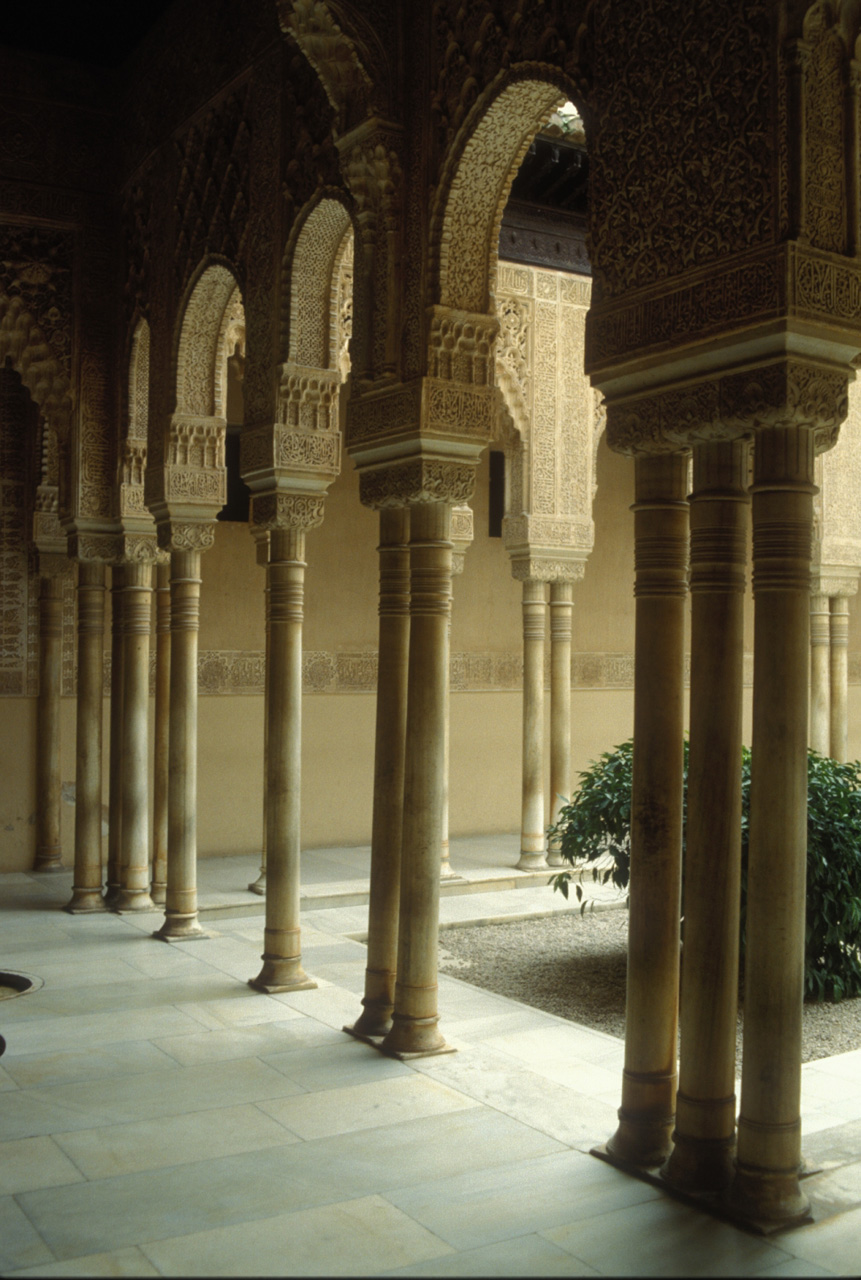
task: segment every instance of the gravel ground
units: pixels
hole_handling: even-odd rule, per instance
[[[623,909],[585,913],[574,912],[499,924],[441,929],[440,969],[477,986],[624,1039],[625,1017],[626,955],[628,912]],[[805,1004],[803,1022],[803,1062],[861,1048],[861,998],[830,1004]],[[737,1044],[737,1070],[741,1069],[741,1037],[742,1015],[740,1011]]]

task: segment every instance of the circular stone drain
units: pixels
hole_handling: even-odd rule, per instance
[[[38,989],[44,985],[42,979],[32,977],[28,975],[0,970],[0,1000],[9,999]]]

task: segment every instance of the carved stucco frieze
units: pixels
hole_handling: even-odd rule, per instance
[[[253,496],[251,517],[253,525],[258,529],[270,531],[276,529],[298,528],[308,530],[323,524],[325,495],[320,493],[273,492]]]
[[[158,548],[168,551],[206,551],[215,544],[215,524],[213,520],[189,521],[178,518],[171,518],[169,522],[160,522],[157,526]]]
[[[270,426],[257,427],[244,433],[241,442],[242,476],[253,492],[325,489],[340,472],[341,439],[338,423],[340,375],[337,369],[316,369],[287,364],[282,367],[278,406],[278,421]]]
[[[401,506],[426,502],[446,503],[457,506],[468,503],[474,493],[476,464],[469,463],[421,458],[386,466],[377,470],[362,470],[359,477],[361,502],[365,505],[377,509],[382,507]]]
[[[749,432],[772,427],[805,426],[815,431],[817,452],[833,447],[847,411],[849,372],[803,360],[789,359],[651,394],[607,403],[607,442],[613,449],[625,453],[673,452],[699,441],[735,438]]]

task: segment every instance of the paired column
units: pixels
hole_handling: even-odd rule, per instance
[[[200,550],[172,550],[170,567],[171,615],[168,819],[168,857],[165,922],[155,936],[165,940],[207,936],[198,921],[196,874],[197,850],[197,726],[198,704],[197,672],[200,586]]]
[[[276,528],[271,531],[268,573],[269,605],[269,667],[266,759],[267,777],[266,845],[267,849],[266,915],[263,966],[260,974],[249,982],[253,988],[267,993],[316,987],[302,968],[300,938],[300,831],[302,636],[305,560],[305,531],[303,527]]]
[[[404,810],[404,775],[410,631],[410,508],[384,508],[380,510],[380,573],[379,634],[374,781],[367,956],[363,1010],[353,1027],[344,1029],[362,1038],[383,1037],[391,1030],[398,956],[398,922],[401,876],[401,853]]]
[[[745,1028],[737,1164],[731,1195],[735,1208],[746,1217],[787,1223],[804,1216],[808,1205],[799,1183],[801,1153],[800,1094],[805,910],[810,559],[811,555],[814,430],[796,427],[763,429],[756,436],[753,512],[755,631],[753,725],[745,973]]]
[[[102,892],[102,750],[103,660],[105,599],[105,567],[102,563],[81,561],[78,565],[77,604],[78,659],[77,668],[75,855],[72,897],[65,909],[74,914],[106,910]]]
[[[810,597],[810,747],[824,757],[830,754],[831,665],[830,650],[830,619],[829,596],[822,594],[815,594]]]
[[[573,601],[573,582],[553,581],[550,585],[551,682],[550,801],[550,826],[556,823],[563,804],[570,797],[571,775],[571,656]],[[547,863],[552,866],[561,866],[563,861],[558,848],[548,848]]]
[[[381,1044],[384,1051],[395,1055],[443,1052],[448,1048],[438,1027],[437,974],[439,886],[444,786],[444,739],[447,674],[447,632],[451,602],[451,506],[445,503],[417,502],[410,509],[410,619],[402,849],[397,970],[392,1027]]]
[[[524,871],[545,868],[545,814],[543,772],[544,704],[544,647],[546,602],[544,581],[524,580],[523,585],[523,715],[521,854],[516,866]]]
[[[620,1161],[645,1166],[661,1164],[670,1152],[675,1109],[679,963],[683,764],[683,664],[687,586],[688,508],[686,500],[687,461],[681,454],[638,457],[635,463],[635,672],[630,891],[625,1057],[619,1127],[607,1146],[610,1153]]]
[[[835,596],[831,598],[830,629],[830,755],[839,762],[845,762],[848,758],[848,651],[849,629],[849,599],[845,596]]]
[[[126,563],[123,574],[123,626],[122,630],[123,710],[121,733],[120,783],[122,795],[122,813],[119,856],[120,868],[120,890],[113,903],[114,909],[121,912],[152,910],[154,905],[149,891],[148,768],[149,642],[151,620],[152,566],[148,563]]]
[[[125,567],[117,563],[111,570],[111,609],[112,615],[109,766],[109,819],[107,881],[105,896],[105,904],[111,908],[118,900],[121,890],[120,856],[122,819],[122,767],[123,699],[124,690],[123,667],[124,652],[123,639],[124,581]]]
[[[60,575],[42,576],[39,603],[39,689],[37,713],[36,808],[36,851],[34,871],[62,870],[60,836],[61,779],[60,768],[60,714],[62,651],[62,608],[63,580]]]
[[[697,445],[694,449],[694,489],[690,500],[691,627],[690,737],[684,903],[684,977],[681,993],[681,1052],[674,1148],[663,1175],[671,1182],[690,1191],[723,1190],[731,1180],[735,1138],[735,1054],[737,1010],[741,849],[741,771],[744,602],[748,497],[746,489],[748,444],[742,440]]]
[[[155,905],[166,905],[168,840],[169,739],[171,642],[170,563],[159,563],[157,567],[154,736],[153,809],[153,824],[151,898]]]

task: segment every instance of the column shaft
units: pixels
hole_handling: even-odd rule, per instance
[[[625,1059],[619,1126],[607,1149],[620,1160],[646,1166],[662,1163],[669,1153],[675,1110],[680,920],[683,754],[683,672],[687,555],[686,458],[678,454],[641,457],[635,461],[635,673],[630,890]]]
[[[379,653],[378,667],[373,808],[367,955],[363,1010],[351,1032],[365,1036],[384,1036],[391,1028],[397,966],[404,786],[404,775],[410,623],[409,508],[385,508],[380,511],[380,548]]]
[[[570,797],[571,777],[571,647],[573,604],[573,582],[553,581],[550,585],[551,692],[550,761],[550,825],[556,824],[563,802]],[[559,866],[563,863],[558,848],[548,849],[547,861],[549,865]]]
[[[78,566],[77,599],[78,658],[77,667],[75,856],[72,898],[66,908],[71,914],[106,910],[102,894],[102,758],[103,661],[105,599],[105,567],[99,563],[80,562]]]
[[[61,793],[60,755],[60,714],[62,651],[62,577],[41,578],[39,606],[40,631],[39,638],[39,689],[37,714],[36,809],[36,851],[34,871],[61,870],[60,825]]]
[[[830,678],[830,623],[829,598],[825,595],[811,595],[810,600],[810,748],[827,757],[830,751],[830,709],[831,701]]]
[[[849,602],[846,596],[831,597],[830,634],[830,755],[839,762],[845,762],[848,758],[848,660]]]
[[[197,667],[200,587],[200,551],[190,550],[171,552],[171,646],[168,813],[168,861],[165,922],[156,935],[164,939],[206,936],[198,921],[196,876],[197,848]]]
[[[112,616],[109,765],[109,819],[107,881],[105,896],[105,905],[112,906],[120,894],[120,858],[122,815],[122,737],[123,715],[123,654],[124,566],[114,565],[111,572],[111,612]]]
[[[805,428],[774,428],[757,432],[753,499],[755,634],[749,854],[746,924],[744,1046],[736,1173],[732,1189],[732,1204],[746,1217],[786,1222],[804,1215],[808,1203],[799,1186],[801,1049],[805,912],[810,558],[811,554],[814,432]]]
[[[128,563],[124,570],[123,688],[122,761],[121,765],[122,819],[120,850],[120,869],[121,889],[113,905],[116,911],[152,910],[154,905],[149,893],[148,768],[149,647],[151,618],[152,570],[150,563]]]
[[[248,885],[249,891],[264,897],[266,892],[268,787],[268,729],[269,707],[269,678],[271,658],[270,643],[270,591],[267,577],[264,593],[265,637],[264,672],[264,729],[262,834],[260,871],[257,879]]]
[[[449,807],[450,785],[450,717],[451,706],[450,685],[451,621],[449,616],[449,624],[446,635],[446,655],[445,659],[446,675],[444,740],[443,795],[441,835],[441,879],[457,878],[451,866],[450,857]]]
[[[437,970],[441,830],[442,824],[447,637],[451,603],[451,506],[441,503],[416,503],[410,510],[410,622],[399,937],[393,1026],[383,1042],[383,1049],[391,1054],[441,1052],[447,1048],[438,1027]]]
[[[521,854],[516,867],[526,870],[540,869],[547,865],[545,856],[544,753],[544,649],[546,604],[544,581],[523,581],[523,705]]]
[[[153,819],[153,846],[151,896],[155,905],[164,905],[166,901],[168,834],[169,749],[171,622],[170,593],[170,564],[159,564],[157,568],[155,693],[154,724]]]
[[[267,752],[267,866],[265,935],[262,971],[249,985],[266,993],[316,987],[302,967],[300,937],[300,827],[302,644],[305,530],[288,528],[271,531],[268,574],[270,607],[270,656]]]
[[[689,1190],[719,1190],[731,1180],[735,1132],[735,1055],[737,1011],[741,848],[741,769],[744,601],[748,499],[746,489],[749,445],[738,440],[700,445],[694,448],[694,489],[690,502],[691,588],[692,593],[690,739],[684,903],[684,955],[680,1018],[681,1058],[674,1149],[664,1173],[668,1180]]]

